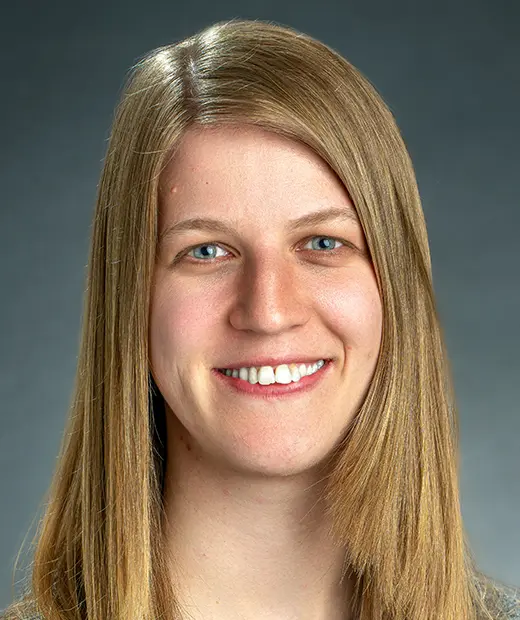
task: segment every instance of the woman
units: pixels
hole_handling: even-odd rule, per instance
[[[446,355],[434,303],[427,235],[412,165],[392,115],[368,81],[336,52],[307,36],[266,22],[235,21],[217,24],[180,43],[154,50],[134,68],[116,115],[99,190],[90,259],[84,324],[74,401],[49,505],[39,536],[27,599],[9,608],[6,618],[85,619],[195,619],[460,620],[520,618],[513,592],[500,587],[477,569],[463,531],[458,490],[457,420]]]

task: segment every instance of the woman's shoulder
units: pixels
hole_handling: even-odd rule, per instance
[[[508,620],[520,620],[520,589],[508,588],[506,592],[505,590],[502,598],[504,611],[507,615]]]
[[[23,599],[12,604],[7,608],[0,611],[0,620],[44,620],[42,615],[38,611],[34,602],[32,599]]]
[[[23,612],[17,609],[9,607],[9,608],[0,611],[0,620],[44,620],[43,616],[37,612]]]
[[[497,618],[508,620],[520,620],[520,588],[504,584],[497,581],[488,580],[486,584],[486,591],[481,593],[486,602],[486,606],[494,617],[496,613]]]

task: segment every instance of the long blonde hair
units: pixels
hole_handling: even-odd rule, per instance
[[[79,359],[70,417],[35,551],[30,599],[47,620],[146,620],[183,617],[162,551],[162,483],[165,439],[160,396],[154,393],[148,361],[148,314],[157,238],[158,179],[184,132],[193,124],[251,123],[308,145],[329,164],[346,187],[359,215],[376,272],[383,308],[383,336],[377,367],[366,399],[330,462],[325,499],[334,525],[331,535],[345,550],[345,568],[355,579],[353,614],[358,620],[471,620],[498,617],[498,592],[476,567],[463,531],[458,485],[458,425],[447,357],[435,308],[427,233],[412,164],[393,116],[369,81],[334,50],[304,34],[267,22],[236,20],[216,24],[181,42],[153,50],[133,67],[116,114],[100,183],[94,221]]]

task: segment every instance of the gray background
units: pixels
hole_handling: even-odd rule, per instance
[[[520,3],[514,1],[343,0],[339,2],[203,0],[197,4],[153,1],[19,2],[3,7],[0,23],[1,66],[0,231],[1,270],[0,339],[0,609],[11,601],[11,575],[15,556],[38,511],[54,469],[74,377],[92,210],[112,115],[127,70],[144,52],[184,37],[213,22],[234,17],[269,19],[298,28],[330,44],[357,66],[378,88],[397,118],[415,164],[429,229],[438,302],[451,356],[461,416],[461,485],[464,521],[478,562],[489,574],[510,584],[520,584],[520,455],[519,382],[520,306],[519,277],[520,256],[518,195],[520,123]]]

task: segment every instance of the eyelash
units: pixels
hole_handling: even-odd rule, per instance
[[[322,250],[313,250],[329,256],[335,256],[346,248],[353,247],[351,243],[343,239],[325,235],[314,235],[304,240],[306,243],[316,238],[322,238],[331,239],[342,243],[344,247],[336,248],[329,250],[326,249]],[[214,242],[206,242],[192,246],[191,246],[183,251],[174,259],[174,263],[178,262],[183,258],[188,255],[188,253],[197,248],[204,246],[217,246],[225,249],[221,244]],[[217,258],[202,259],[193,257],[189,257],[193,263],[207,263],[212,264],[216,262]]]

